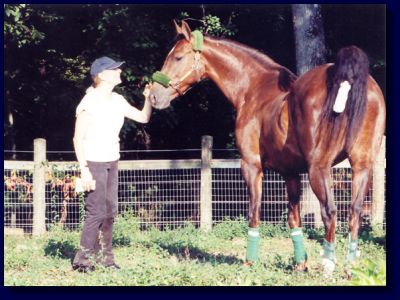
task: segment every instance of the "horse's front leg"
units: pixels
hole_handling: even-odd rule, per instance
[[[289,203],[288,206],[288,223],[291,230],[291,238],[293,242],[294,250],[294,255],[296,266],[297,271],[307,271],[307,254],[305,250],[303,239],[302,227],[300,212],[300,203],[301,184],[300,177],[298,174],[297,176],[285,178],[286,185],[288,196]]]
[[[249,211],[248,215],[249,219],[248,237],[246,257],[245,265],[250,265],[257,261],[259,252],[260,238],[259,225],[260,227],[260,215],[262,191],[262,176],[263,178],[260,150],[260,122],[253,118],[250,121],[246,116],[254,116],[253,112],[246,111],[243,109],[238,112],[238,116],[236,126],[236,143],[241,155],[241,171],[248,189],[249,205]]]
[[[257,261],[259,252],[260,238],[259,228],[260,222],[260,210],[261,206],[262,186],[262,178],[263,174],[260,159],[250,159],[242,158],[241,163],[241,167],[245,182],[248,188],[249,196],[249,220],[248,239],[246,257],[246,265],[250,265]]]

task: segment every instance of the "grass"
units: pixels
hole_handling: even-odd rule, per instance
[[[330,280],[323,279],[320,266],[320,256],[322,231],[310,230],[305,232],[306,239],[305,244],[309,259],[309,273],[297,273],[293,271],[293,247],[286,227],[263,225],[261,229],[262,237],[259,262],[251,267],[242,266],[246,250],[247,224],[243,219],[221,223],[215,226],[211,232],[205,233],[189,224],[180,229],[160,231],[152,228],[141,232],[135,219],[131,217],[120,217],[116,220],[113,243],[116,261],[123,269],[116,271],[99,267],[92,273],[84,274],[71,270],[71,262],[79,245],[80,231],[66,231],[57,227],[52,228],[45,236],[38,238],[27,236],[5,236],[4,245],[4,285],[9,286],[173,286],[246,286],[252,285],[285,286],[386,285],[386,271],[384,267],[386,259],[384,232],[362,232],[360,240],[361,259],[355,270],[353,280],[348,280],[345,275],[343,264],[347,249],[347,237],[338,235],[336,248],[338,261],[335,273]]]

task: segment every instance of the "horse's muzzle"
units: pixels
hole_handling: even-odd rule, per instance
[[[156,97],[158,96],[154,93],[150,93],[149,95],[149,99],[151,104],[153,108],[161,110],[166,108],[170,105],[170,101],[168,100],[160,101],[160,97]]]

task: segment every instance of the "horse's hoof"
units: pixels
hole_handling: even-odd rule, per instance
[[[253,261],[245,261],[243,264],[243,266],[247,267],[251,267],[254,263]]]
[[[355,259],[354,261],[348,262],[348,260],[345,264],[344,269],[345,277],[346,279],[350,280],[352,279],[352,275],[353,275],[352,269],[356,266],[357,262]]]
[[[307,262],[305,260],[304,262],[297,264],[294,266],[294,271],[297,272],[308,272]]]
[[[323,257],[322,262],[324,277],[327,278],[333,277],[332,276],[335,269],[335,263],[331,260]]]
[[[352,274],[351,267],[347,266],[344,268],[345,277],[347,280],[351,280],[352,278]]]

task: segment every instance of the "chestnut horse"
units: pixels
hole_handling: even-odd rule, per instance
[[[206,36],[197,31],[191,31],[187,23],[183,21],[181,27],[175,23],[177,34],[181,37],[169,53],[160,72],[153,74],[154,82],[150,90],[150,100],[154,108],[163,109],[169,106],[171,101],[186,92],[199,81],[209,78],[216,84],[236,109],[236,143],[241,155],[241,170],[249,192],[249,226],[246,264],[251,264],[258,259],[260,214],[263,167],[279,172],[285,180],[289,203],[288,223],[292,231],[292,237],[297,270],[306,270],[307,255],[303,244],[299,204],[301,190],[300,173],[308,173],[312,189],[320,201],[322,218],[325,226],[322,263],[326,274],[331,274],[335,266],[335,243],[336,209],[331,184],[330,171],[332,166],[348,157],[352,170],[352,191],[349,228],[349,245],[347,262],[351,264],[356,260],[357,239],[363,200],[368,190],[374,158],[378,155],[385,126],[385,102],[380,88],[368,72],[369,64],[365,53],[354,46],[342,49],[339,53],[336,63],[319,66],[299,77],[256,50],[231,40]],[[333,112],[334,106],[342,106],[338,112]]]

